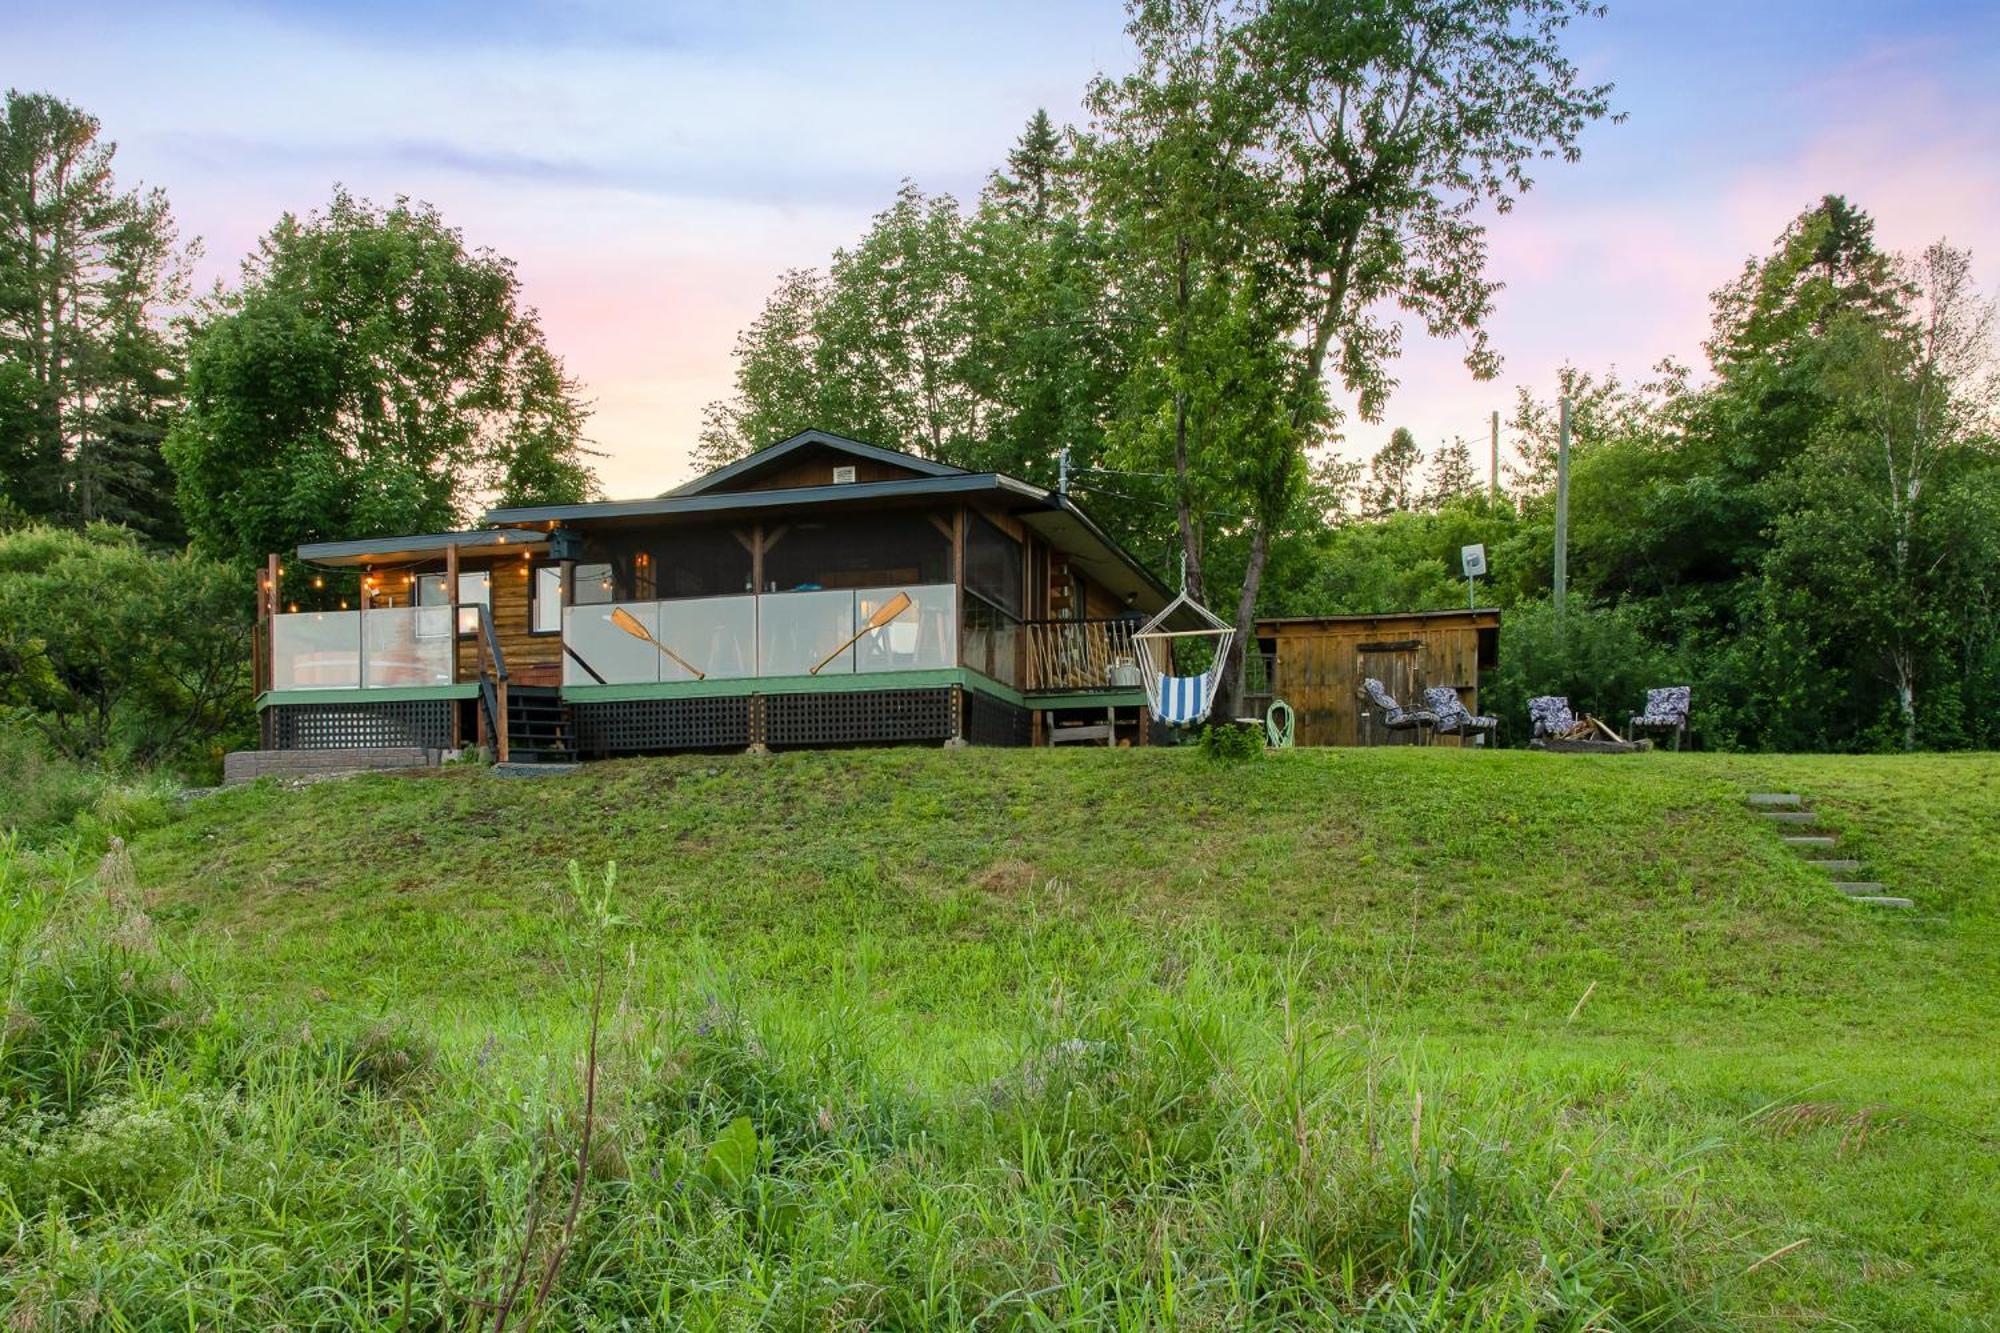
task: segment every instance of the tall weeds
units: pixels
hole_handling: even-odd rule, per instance
[[[570,877],[564,930],[574,1021],[504,1028],[477,1042],[434,1046],[420,1014],[395,1023],[325,1015],[303,1029],[232,1016],[191,964],[163,953],[126,865],[68,866],[0,845],[8,1006],[0,1079],[7,1114],[0,1164],[0,1296],[18,1327],[526,1328],[532,1326],[1275,1327],[1701,1329],[1724,1322],[1701,1283],[1712,1241],[1699,1186],[1701,1145],[1524,1087],[1471,1082],[1385,1055],[1365,1029],[1333,1028],[1310,1016],[1297,975],[1270,975],[1198,948],[1148,979],[995,1015],[1013,1040],[973,1061],[942,1056],[862,988],[829,982],[816,1009],[742,989],[724,973],[656,995],[619,967],[611,874]]]

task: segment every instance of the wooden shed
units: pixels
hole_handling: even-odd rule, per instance
[[[1415,732],[1392,733],[1378,723],[1374,708],[1359,694],[1364,678],[1377,678],[1403,707],[1421,708],[1424,689],[1439,685],[1455,688],[1470,712],[1479,713],[1479,673],[1496,666],[1501,613],[1496,609],[1270,619],[1257,622],[1258,647],[1269,659],[1273,692],[1295,710],[1297,744],[1345,746],[1416,743]],[[1459,737],[1436,737],[1436,744],[1459,744]]]

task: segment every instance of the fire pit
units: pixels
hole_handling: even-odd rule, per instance
[[[1585,715],[1564,732],[1532,741],[1529,747],[1563,753],[1620,754],[1647,751],[1653,748],[1651,740],[1627,740],[1594,716]]]

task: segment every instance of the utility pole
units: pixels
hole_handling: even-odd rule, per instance
[[[1499,412],[1495,410],[1491,413],[1490,430],[1490,478],[1489,483],[1490,499],[1497,503],[1498,495],[1499,422]]]
[[[1568,496],[1571,429],[1570,401],[1564,396],[1560,401],[1555,512],[1553,595],[1556,610],[1559,616],[1565,611],[1567,587]]]

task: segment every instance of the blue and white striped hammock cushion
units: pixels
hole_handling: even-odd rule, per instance
[[[1158,696],[1154,711],[1156,718],[1164,724],[1186,724],[1201,721],[1209,711],[1207,675],[1177,677],[1160,677],[1158,684]]]

